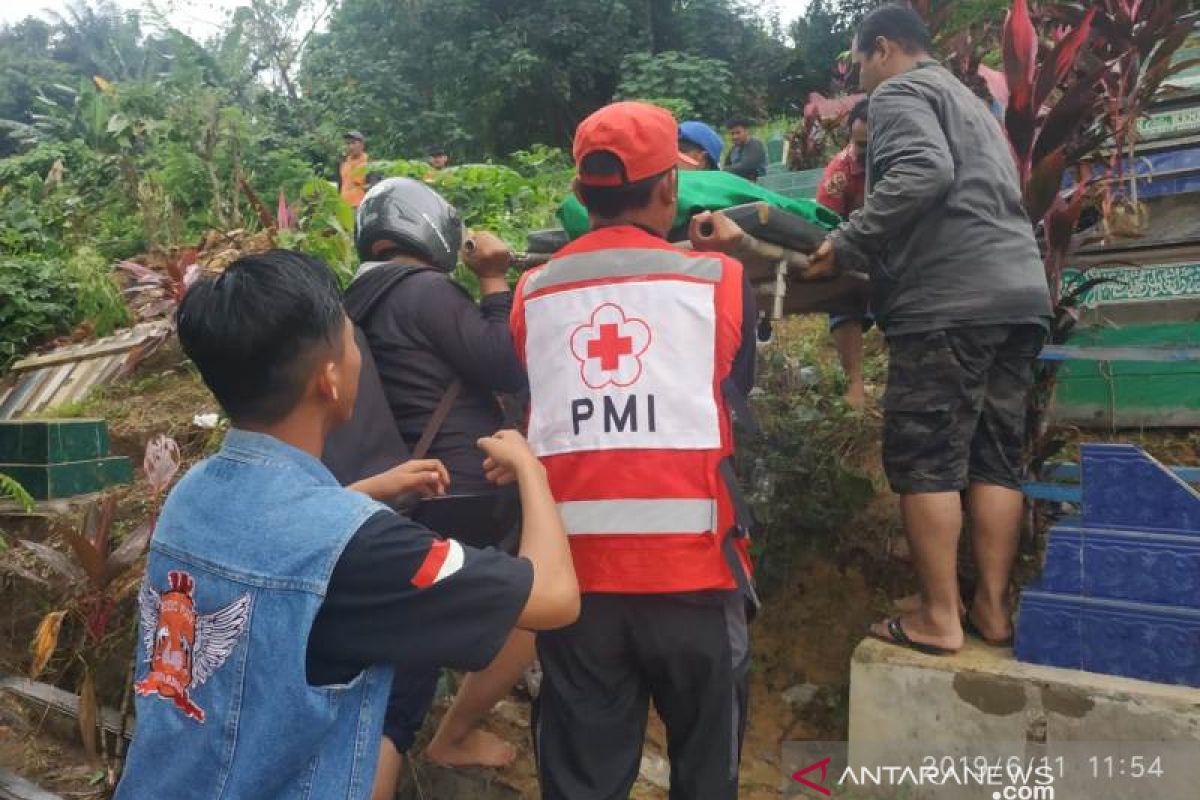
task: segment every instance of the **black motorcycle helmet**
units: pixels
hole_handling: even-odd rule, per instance
[[[389,178],[378,183],[370,189],[357,209],[355,245],[361,261],[382,261],[403,254],[410,254],[427,261],[439,270],[450,272],[455,268],[463,237],[462,222],[457,210],[425,183],[409,178]]]

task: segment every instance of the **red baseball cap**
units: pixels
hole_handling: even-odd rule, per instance
[[[618,102],[603,107],[582,121],[576,130],[573,151],[579,183],[592,186],[615,186],[640,181],[663,173],[676,166],[679,158],[678,143],[678,126],[672,114],[664,108],[641,102]],[[601,151],[610,152],[620,160],[624,168],[624,179],[619,175],[587,175],[582,170],[581,163],[586,156]]]

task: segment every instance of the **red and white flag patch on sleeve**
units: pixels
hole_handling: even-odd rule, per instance
[[[462,546],[456,541],[452,539],[441,539],[434,542],[421,566],[414,575],[411,581],[413,585],[419,588],[426,588],[456,573],[463,567],[465,555]]]

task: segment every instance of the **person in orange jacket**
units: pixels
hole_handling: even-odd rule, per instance
[[[342,199],[356,209],[366,195],[367,184],[366,168],[369,160],[365,150],[365,141],[362,133],[356,130],[351,130],[345,134],[346,154],[339,168],[339,189]]]

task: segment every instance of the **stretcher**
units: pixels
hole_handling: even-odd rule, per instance
[[[866,308],[869,298],[869,284],[865,273],[848,272],[828,280],[805,280],[800,276],[808,264],[808,257],[826,237],[825,229],[799,216],[760,201],[724,209],[723,213],[743,229],[745,237],[738,255],[752,284],[768,303],[770,319],[777,320],[789,315],[820,313],[839,315],[861,315]],[[514,255],[514,266],[523,271],[544,263],[570,241],[567,233],[559,228],[530,232],[527,251]],[[685,230],[676,229],[669,238],[680,248],[691,249]]]

